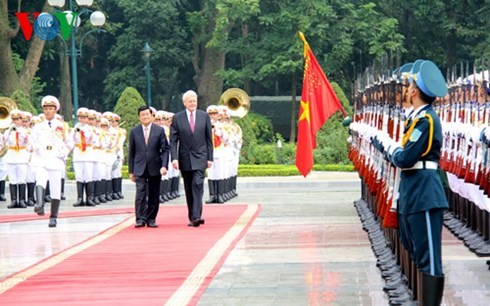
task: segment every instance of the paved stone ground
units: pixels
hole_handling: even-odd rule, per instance
[[[383,281],[375,265],[376,261],[352,203],[360,197],[360,183],[356,173],[314,172],[305,179],[301,177],[283,177],[239,178],[239,197],[223,205],[232,205],[237,203],[262,204],[262,210],[252,226],[230,255],[200,300],[200,305],[388,305],[388,300],[382,290]],[[60,219],[56,229],[48,229],[46,220],[0,224],[0,279],[89,237],[124,219],[126,215]],[[443,242],[443,261],[446,278],[444,305],[488,305],[490,300],[490,275],[484,258],[479,258],[467,250],[461,242],[444,229]],[[133,207],[134,188],[131,182],[124,181],[125,199],[98,207]],[[61,210],[92,209],[88,207],[74,208],[70,205],[75,199],[75,184],[69,181],[66,186],[68,201],[63,201]],[[0,214],[25,213],[32,210],[6,209],[6,203],[0,203]],[[173,205],[186,205],[181,197],[169,203]]]

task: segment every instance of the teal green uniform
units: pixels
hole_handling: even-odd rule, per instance
[[[438,171],[434,169],[419,169],[415,170],[402,170],[401,175],[398,204],[399,224],[399,229],[402,241],[420,270],[433,275],[442,275],[441,239],[444,210],[448,208],[448,204]],[[389,159],[398,167],[404,169],[413,167],[418,161],[430,161],[439,164],[442,141],[442,132],[440,120],[430,105],[425,105],[407,125],[403,141],[403,147],[395,150]]]

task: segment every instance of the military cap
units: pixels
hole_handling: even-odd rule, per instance
[[[113,114],[113,120],[115,121],[119,121],[121,119],[119,115],[114,113]]]
[[[22,119],[31,120],[32,116],[32,114],[30,112],[24,111],[22,113]]]
[[[399,72],[399,82],[402,82],[410,78],[410,73],[414,64],[412,63],[407,63],[400,67]]]
[[[114,120],[113,119],[113,113],[108,111],[107,111],[103,113],[102,116],[104,118],[108,119],[110,121]]]
[[[88,116],[89,111],[90,110],[84,107],[80,107],[77,111],[77,115],[78,117],[83,116]]]
[[[101,128],[103,126],[109,126],[109,120],[107,118],[103,117],[100,119],[100,124]]]
[[[155,119],[163,119],[165,116],[165,112],[162,110],[160,110],[156,112],[155,115]]]
[[[15,109],[11,111],[10,110],[10,115],[11,119],[22,119],[23,113],[21,110]]]
[[[47,106],[54,106],[56,107],[56,111],[58,111],[60,107],[60,103],[58,99],[54,96],[50,95],[46,95],[48,96],[43,97],[41,102],[42,106],[42,107]]]
[[[422,63],[418,72],[414,77],[414,79],[417,85],[427,96],[432,97],[444,97],[447,93],[447,89],[446,82],[442,73],[438,67],[431,61],[427,60]]]
[[[153,116],[155,116],[155,115],[157,111],[155,108],[150,106],[150,110],[151,110]]]
[[[219,106],[214,105],[210,105],[206,108],[208,109],[206,110],[208,114],[214,113],[218,113],[219,108],[217,107]]]
[[[96,119],[97,115],[97,112],[95,110],[89,109],[88,114],[88,118],[92,119]]]

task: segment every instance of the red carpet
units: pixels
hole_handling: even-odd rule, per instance
[[[63,207],[60,207],[59,218],[79,217],[92,216],[110,215],[117,214],[123,214],[134,213],[134,208],[118,208],[96,209],[89,207],[83,209],[85,210],[73,211],[63,211]],[[39,216],[32,211],[34,209],[31,207],[27,208],[31,213],[14,214],[10,215],[0,215],[0,223],[15,222],[28,221],[44,219],[49,219],[50,209],[48,202],[45,208],[46,215],[42,216]]]
[[[160,228],[133,228],[133,217],[85,241],[47,259],[0,282],[0,305],[178,305],[195,305],[235,244],[244,234],[260,211],[260,205],[221,205],[219,206],[206,206],[203,215],[207,223],[199,228],[187,227],[187,209],[183,206],[173,206],[161,207],[157,222]]]

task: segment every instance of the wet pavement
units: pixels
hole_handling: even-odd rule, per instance
[[[360,182],[356,173],[314,172],[305,179],[301,177],[280,177],[238,178],[238,197],[223,205],[244,204],[261,204],[263,209],[248,231],[235,247],[199,301],[200,305],[388,305],[388,299],[382,290],[384,282],[380,275],[367,235],[363,230],[353,204],[360,196]],[[47,228],[47,220],[0,223],[0,280],[9,275],[86,239],[132,216],[129,214],[90,217],[60,218],[56,229]],[[488,305],[490,300],[490,274],[485,258],[480,258],[468,251],[464,245],[444,228],[443,239],[443,262],[446,279],[443,305]],[[129,181],[125,181],[123,189],[125,199],[101,205],[96,208],[123,207],[133,207],[134,185]],[[71,204],[75,201],[75,184],[69,181],[66,186],[67,201],[62,201],[61,211],[94,209],[89,207],[74,208]],[[32,213],[32,209],[7,209],[8,202],[0,202],[0,215]],[[185,205],[183,196],[163,205]]]

